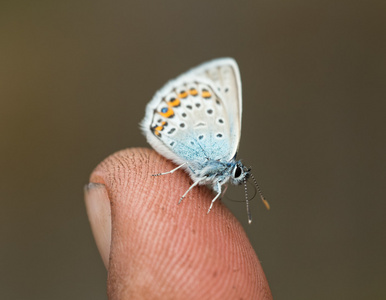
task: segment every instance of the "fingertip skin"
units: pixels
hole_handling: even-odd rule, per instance
[[[111,205],[111,243],[108,273],[108,289],[109,299],[272,299],[271,292],[259,261],[241,225],[225,206],[219,201],[215,203],[210,213],[206,213],[213,195],[209,189],[203,186],[194,187],[179,206],[178,201],[192,183],[189,177],[182,169],[172,174],[155,177],[150,175],[174,169],[175,165],[150,149],[135,148],[117,152],[103,161],[91,175],[90,182],[105,184]]]

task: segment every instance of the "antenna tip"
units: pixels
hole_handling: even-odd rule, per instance
[[[262,199],[262,200],[267,210],[270,210],[270,206],[268,202],[268,201],[263,198]]]

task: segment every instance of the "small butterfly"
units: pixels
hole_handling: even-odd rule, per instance
[[[251,177],[264,204],[269,210],[269,204],[264,198],[251,170],[236,160],[241,131],[242,104],[240,75],[238,66],[235,60],[231,58],[220,58],[202,64],[172,80],[156,93],[147,106],[145,116],[141,123],[141,128],[151,146],[162,155],[176,163],[178,167],[170,171],[153,175],[156,176],[170,174],[181,168],[185,169],[192,179],[193,183],[180,199],[179,204],[196,185],[211,185],[216,194],[211,203],[208,212],[209,213],[214,203],[226,189],[228,183],[239,185],[244,182],[247,213],[249,223],[252,222],[246,185],[247,179]]]

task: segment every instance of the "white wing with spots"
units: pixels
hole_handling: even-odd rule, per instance
[[[145,117],[141,123],[142,130],[148,141],[154,149],[167,158],[172,160],[178,164],[188,162],[199,165],[207,160],[229,161],[233,158],[237,150],[240,138],[242,105],[241,92],[241,84],[239,70],[236,62],[230,58],[221,58],[203,64],[183,74],[166,84],[162,89],[157,92],[146,108]]]

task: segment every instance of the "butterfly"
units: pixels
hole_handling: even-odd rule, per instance
[[[246,183],[248,178],[252,179],[265,206],[269,209],[269,204],[265,199],[250,169],[236,159],[241,131],[242,106],[241,82],[239,69],[235,60],[231,58],[219,58],[199,65],[165,84],[154,96],[147,106],[144,118],[140,124],[141,129],[148,142],[157,152],[178,165],[174,170],[152,175],[157,176],[171,174],[182,167],[190,176],[193,183],[180,199],[179,204],[196,185],[211,185],[216,194],[211,203],[207,213],[211,210],[214,203],[226,190],[228,182],[237,185],[244,184],[248,223],[252,222]]]

